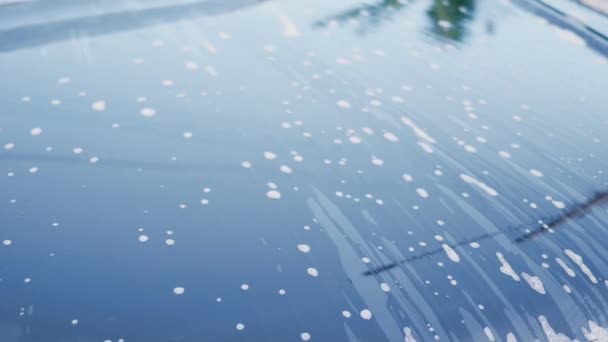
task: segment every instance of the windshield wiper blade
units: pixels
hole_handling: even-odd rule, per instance
[[[536,227],[535,229],[519,236],[512,240],[516,243],[522,243],[547,232],[565,223],[570,220],[578,218],[583,216],[594,207],[608,202],[608,191],[605,191],[596,193],[588,200],[583,203],[574,206],[570,209],[544,223],[536,224],[529,224],[510,227],[503,231],[482,234],[474,237],[451,244],[446,244],[451,248],[458,247],[463,245],[501,235],[506,235],[511,232],[519,231],[532,226]],[[369,276],[383,272],[404,264],[423,259],[445,251],[446,250],[442,247],[395,262],[379,266],[366,271],[362,275]]]
[[[514,241],[517,243],[522,243],[538,235],[543,234],[549,231],[549,229],[555,228],[563,224],[567,221],[584,215],[595,206],[603,203],[604,202],[608,202],[608,191],[606,192],[600,192],[595,194],[592,198],[585,202],[574,207],[563,214],[558,216],[550,221],[543,224],[535,230],[518,237]]]

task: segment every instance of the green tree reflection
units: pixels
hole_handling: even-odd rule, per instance
[[[375,30],[385,22],[392,20],[396,14],[407,7],[408,1],[402,0],[383,0],[376,3],[357,6],[321,20],[316,21],[314,24],[315,27],[324,28],[331,26],[332,23],[341,24],[345,24],[357,21],[356,30],[357,34],[365,35]]]
[[[396,19],[396,15],[406,9],[410,3],[408,0],[383,0],[375,3],[360,5],[315,22],[313,26],[319,28],[325,28],[335,25],[340,25],[353,24],[356,33],[362,35],[368,34],[378,29],[382,24]],[[427,13],[431,23],[429,31],[435,37],[441,39],[446,39],[454,41],[461,41],[466,37],[468,29],[466,25],[474,19],[475,4],[475,0],[434,0]]]
[[[434,0],[433,4],[427,13],[431,21],[432,26],[431,30],[434,35],[438,37],[461,42],[467,34],[467,25],[473,18],[475,7],[475,0]]]

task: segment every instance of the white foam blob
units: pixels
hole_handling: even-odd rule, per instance
[[[498,196],[498,195],[497,191],[492,188],[488,186],[484,183],[470,176],[465,174],[460,174],[460,178],[467,183],[474,185],[478,187],[489,195],[494,197]]]
[[[512,277],[514,281],[520,281],[520,277],[515,272],[511,266],[504,257],[502,253],[496,251],[496,255],[501,263],[501,265],[499,269],[502,273]]]
[[[336,104],[337,106],[344,109],[348,109],[352,107],[350,103],[348,101],[344,100],[340,100],[336,102]]]
[[[385,163],[384,162],[383,160],[376,157],[372,157],[372,160],[371,161],[373,165],[377,166],[381,166]]]
[[[192,71],[197,70],[199,69],[199,65],[196,62],[192,61],[187,61],[185,64],[185,68]]]
[[[424,198],[428,198],[429,196],[428,192],[423,188],[417,188],[416,191],[420,197]]]
[[[319,274],[318,270],[315,268],[311,268],[313,267],[309,268],[308,267],[307,272],[308,274],[313,277],[317,277]]]
[[[147,107],[140,109],[140,114],[145,117],[152,117],[156,115],[156,110],[152,108]]]
[[[106,108],[106,102],[102,100],[98,100],[100,101],[93,102],[91,106],[91,108],[95,111],[104,111]]]
[[[298,250],[299,250],[303,253],[309,253],[311,249],[309,245],[305,244],[298,244],[297,246]]]
[[[521,273],[523,277],[532,289],[541,294],[545,294],[546,292],[543,284],[539,277],[535,276],[532,276],[524,272]]]
[[[536,177],[543,177],[543,173],[540,171],[536,169],[530,169],[529,171],[531,175],[535,176]]]
[[[354,144],[359,144],[363,141],[362,140],[359,136],[353,135],[348,138],[351,143]]]
[[[399,139],[396,135],[390,132],[386,132],[385,134],[384,132],[384,138],[389,141],[393,142],[397,142]]]
[[[266,194],[268,198],[273,199],[280,199],[281,197],[281,193],[279,191],[275,190],[271,190],[266,193]]]
[[[456,263],[460,262],[460,258],[458,254],[447,244],[442,244],[442,248],[443,248],[447,255],[450,260]]]
[[[366,320],[370,320],[372,318],[372,314],[370,310],[366,309],[365,309],[360,312],[361,319],[362,318]]]
[[[269,160],[273,160],[276,159],[277,155],[274,153],[269,151],[265,151],[267,152],[264,152],[264,155],[265,159]]]
[[[30,130],[30,134],[33,136],[40,136],[38,135],[42,134],[43,130],[39,127],[35,127]]]

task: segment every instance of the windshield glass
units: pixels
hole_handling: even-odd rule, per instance
[[[602,4],[590,1],[488,0],[195,1],[2,0],[0,8],[0,341],[91,341],[527,341],[608,341],[607,166],[608,23]]]

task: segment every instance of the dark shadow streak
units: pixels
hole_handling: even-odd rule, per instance
[[[516,243],[522,243],[547,232],[552,228],[556,228],[570,220],[583,216],[595,206],[600,205],[604,203],[608,203],[608,191],[597,193],[587,201],[576,206],[542,224],[533,224],[521,225],[509,227],[503,231],[482,234],[453,244],[447,244],[452,248],[479,241],[501,235],[508,235],[512,232],[518,232],[531,227],[536,227],[533,231],[520,235],[512,240]],[[442,247],[392,263],[373,268],[363,273],[364,276],[369,276],[383,272],[404,264],[412,262],[435,255],[445,251]]]
[[[547,4],[540,0],[516,0],[513,2],[521,8],[537,16],[547,20],[550,23],[560,28],[569,30],[575,33],[585,41],[586,45],[598,53],[604,56],[608,56],[608,36],[592,27],[588,26],[554,7]]]
[[[594,6],[590,3],[586,3],[585,1],[577,0],[572,0],[576,3],[581,6],[586,8],[595,13],[602,16],[607,19],[608,19],[608,12],[605,12],[602,8],[595,6]]]
[[[533,231],[523,235],[513,240],[517,243],[522,243],[538,235],[546,233],[550,229],[554,228],[563,224],[567,221],[573,219],[583,216],[593,207],[608,202],[608,192],[601,192],[594,195],[591,199],[584,203],[575,206],[561,215],[548,222],[545,223]]]
[[[403,264],[409,263],[415,261],[429,257],[439,253],[444,252],[444,248],[438,248],[433,250],[417,255],[410,257],[400,261],[380,266],[369,270],[364,272],[363,275],[368,276],[389,270]],[[483,240],[492,237],[499,235],[504,234],[503,232],[495,232],[493,233],[488,233],[476,236],[467,240],[464,240],[454,244],[447,244],[452,248],[460,246],[474,242]]]
[[[90,16],[47,23],[29,25],[0,31],[0,52],[7,52],[44,45],[51,43],[72,39],[79,36],[98,36],[148,27],[208,15],[219,15],[262,2],[267,0],[245,0],[231,1],[213,0],[188,4],[158,7],[141,10],[131,10],[94,16]]]

